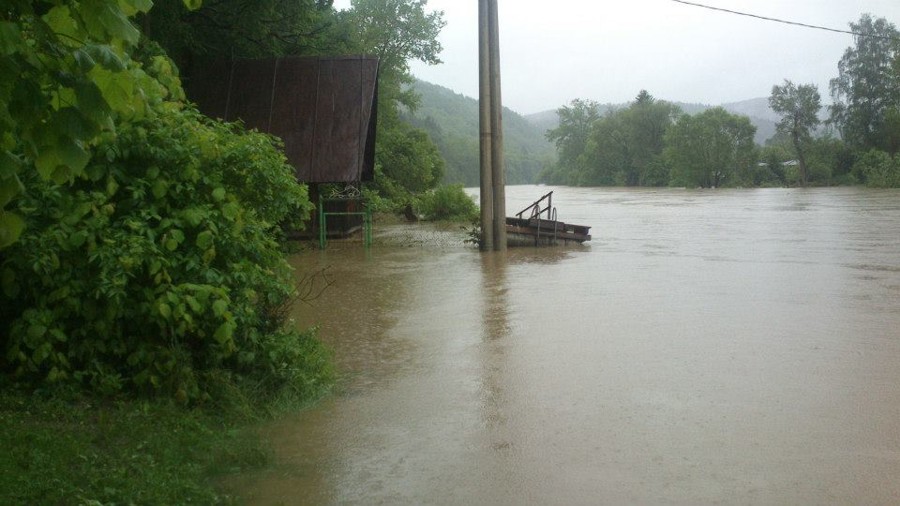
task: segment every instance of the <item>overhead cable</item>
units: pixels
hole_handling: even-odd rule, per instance
[[[837,33],[848,34],[856,36],[882,39],[900,42],[900,38],[891,36],[862,33],[848,30],[844,30],[803,23],[791,21],[742,12],[723,8],[706,5],[683,0],[670,0],[674,2],[691,6],[743,16],[757,19],[785,24],[807,28],[828,31]]]

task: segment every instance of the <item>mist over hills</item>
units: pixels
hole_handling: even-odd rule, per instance
[[[479,113],[477,100],[455,92],[449,88],[418,80],[412,84],[412,89],[421,96],[420,106],[413,112],[407,111],[403,113],[403,120],[428,132],[446,161],[446,168],[444,182],[475,186],[479,185]],[[546,139],[546,131],[557,127],[559,121],[556,109],[523,116],[504,107],[504,143],[508,184],[522,184],[533,183],[543,168],[556,160],[555,146]],[[760,145],[775,135],[778,115],[770,109],[767,98],[756,98],[748,100],[720,105],[729,112],[746,116],[757,129],[755,140]],[[709,105],[672,102],[688,114],[697,114],[713,107]],[[603,114],[629,104],[605,104],[601,106]]]

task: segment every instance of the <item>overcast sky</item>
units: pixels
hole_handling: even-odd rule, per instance
[[[828,81],[837,75],[837,64],[846,48],[853,44],[852,36],[780,24],[685,5],[667,0],[497,0],[500,18],[501,60],[504,105],[524,114],[559,108],[577,97],[614,103],[630,101],[644,88],[657,98],[682,102],[718,104],[768,96],[773,86],[789,79],[799,84],[816,83],[825,101],[829,99]],[[444,11],[447,24],[441,35],[443,65],[434,66],[412,63],[415,76],[475,98],[478,92],[477,15],[478,0],[428,0],[428,9]],[[693,0],[698,3],[765,16],[846,30],[866,12],[900,25],[900,0]],[[335,0],[336,8],[347,8],[351,0]]]

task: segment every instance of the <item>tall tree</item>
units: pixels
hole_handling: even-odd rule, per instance
[[[353,51],[377,56],[380,61],[380,110],[386,120],[395,121],[397,103],[413,109],[417,103],[417,95],[407,87],[414,81],[408,64],[413,60],[433,65],[441,63],[439,55],[442,50],[438,37],[446,23],[443,18],[443,11],[426,11],[427,0],[351,0],[351,10],[342,13],[342,24],[349,32],[350,47]]]
[[[575,99],[570,104],[557,110],[559,125],[546,133],[547,139],[556,144],[558,156],[558,166],[555,175],[551,174],[551,179],[555,179],[562,173],[575,173],[579,171],[582,165],[580,159],[585,152],[591,132],[595,122],[600,119],[600,106],[597,102],[589,100]],[[562,183],[568,183],[573,181],[554,180],[549,182]]]
[[[838,127],[844,139],[855,148],[864,149],[880,148],[885,149],[889,139],[894,133],[890,131],[890,124],[886,121],[891,111],[900,111],[900,77],[896,63],[900,49],[900,33],[893,24],[882,18],[875,18],[867,14],[862,16],[858,23],[851,23],[850,27],[856,34],[853,46],[847,49],[839,63],[839,76],[830,82],[834,104],[831,108],[831,119]]]
[[[670,128],[666,135],[666,148],[664,154],[671,168],[673,184],[695,187],[714,188],[742,182],[750,178],[757,156],[754,138],[756,128],[752,125],[747,117],[730,114],[723,108],[717,107],[694,116],[684,115]]]
[[[440,63],[439,54],[442,49],[438,37],[445,24],[442,11],[427,11],[427,0],[351,0],[351,9],[341,12],[338,17],[351,51],[377,56],[380,62],[379,73],[379,145],[376,151],[376,190],[395,205],[404,206],[412,200],[412,195],[437,187],[444,173],[444,163],[432,139],[424,131],[402,123],[399,113],[402,107],[413,111],[418,104],[418,95],[410,85],[414,82],[408,65],[412,60],[434,65]]]
[[[659,101],[643,89],[634,102],[625,112],[626,116],[627,131],[633,155],[626,176],[626,184],[632,186],[656,186],[668,184],[668,174],[660,160],[661,155],[664,149],[664,137],[667,130],[681,111],[677,106],[664,101]]]
[[[790,137],[799,165],[801,185],[806,185],[809,180],[806,155],[807,149],[812,139],[811,131],[820,124],[818,113],[821,108],[821,99],[816,85],[796,85],[789,80],[785,80],[784,85],[774,85],[769,101],[771,109],[781,115],[782,119],[777,126],[778,131]]]

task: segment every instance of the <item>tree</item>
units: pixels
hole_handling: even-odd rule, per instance
[[[197,10],[186,9],[180,0],[156,0],[153,10],[137,19],[145,35],[162,46],[170,57],[174,59],[182,70],[188,71],[194,58],[200,57],[227,58],[251,58],[296,55],[322,54],[328,52],[345,52],[346,41],[334,34],[336,22],[331,0],[208,0]]]
[[[147,114],[149,105],[181,90],[171,71],[161,71],[169,63],[163,59],[155,59],[143,67],[132,62],[130,54],[141,34],[130,21],[131,17],[149,10],[153,3],[148,0],[44,0],[6,2],[0,12],[0,130],[3,134],[0,138],[0,250],[16,241],[24,229],[24,220],[8,207],[24,188],[20,176],[23,171],[36,170],[45,181],[70,182],[82,176],[92,157],[92,148],[106,136],[115,134],[114,122],[120,118],[138,118]],[[161,81],[150,77],[144,69],[156,65]],[[199,7],[199,0],[183,0],[191,8]]]
[[[665,138],[667,146],[664,155],[671,169],[672,184],[694,187],[713,188],[734,184],[751,184],[757,155],[754,139],[756,129],[746,117],[730,114],[720,106],[694,116],[684,115],[667,131]]]
[[[431,64],[440,64],[439,54],[442,48],[437,36],[445,25],[442,11],[426,11],[426,0],[352,0],[350,10],[341,12],[339,17],[350,51],[374,55],[379,58],[379,137],[376,152],[376,183],[374,187],[381,196],[391,200],[394,208],[409,205],[413,194],[424,192],[437,186],[444,174],[444,163],[432,139],[422,130],[411,127],[400,120],[400,108],[414,110],[418,104],[418,95],[410,86],[414,80],[409,70],[409,61],[416,60]]]
[[[664,141],[665,133],[680,112],[678,107],[667,102],[655,100],[646,90],[642,90],[632,105],[624,112],[628,138],[632,154],[630,163],[626,170],[625,183],[630,186],[661,186],[668,184],[668,174],[660,159],[665,145]]]
[[[586,144],[577,159],[579,164],[572,164],[561,168],[578,171],[571,173],[570,182],[580,186],[623,186],[627,184],[626,175],[632,164],[632,147],[628,140],[625,116],[624,111],[612,111],[605,116],[594,121]]]
[[[679,109],[671,104],[654,99],[646,90],[642,90],[633,103],[626,108],[609,112],[604,117],[599,117],[599,107],[595,102],[573,101],[573,108],[560,109],[560,127],[547,133],[549,138],[556,141],[559,151],[560,164],[557,177],[564,177],[563,182],[579,185],[593,185],[658,186],[668,184],[668,172],[660,158],[664,145],[664,135]],[[586,140],[582,138],[585,127],[588,131]]]
[[[820,124],[818,113],[821,108],[821,98],[815,85],[803,85],[797,86],[789,80],[785,80],[784,85],[774,85],[769,101],[770,106],[774,112],[780,114],[782,118],[777,127],[778,131],[790,137],[798,160],[800,173],[800,183],[805,186],[809,180],[806,154],[808,146],[812,139],[811,131]]]
[[[444,176],[444,161],[437,148],[425,132],[399,122],[395,127],[381,132],[376,150],[376,170],[375,187],[381,196],[390,199],[398,208],[411,203],[413,196],[435,188]]]
[[[440,32],[446,24],[442,11],[426,11],[427,0],[351,0],[352,9],[344,12],[341,18],[352,51],[374,55],[380,59],[380,113],[387,122],[396,120],[398,103],[415,109],[418,95],[404,87],[414,82],[409,70],[409,62],[415,60],[434,65],[441,63],[439,57],[442,47],[438,39]]]
[[[897,61],[900,56],[900,33],[893,24],[882,18],[875,18],[867,14],[862,16],[859,22],[850,24],[851,29],[856,33],[854,46],[847,49],[839,63],[839,76],[831,81],[831,92],[835,103],[831,108],[831,121],[837,125],[845,141],[857,149],[867,150],[872,148],[887,149],[891,138],[896,139],[899,134],[891,129],[899,126],[893,121],[888,121],[891,110],[895,115],[900,109],[900,75]]]
[[[589,100],[575,99],[570,104],[557,110],[559,125],[546,133],[546,138],[556,145],[558,157],[558,173],[577,173],[581,166],[580,159],[585,152],[594,123],[600,118],[600,105],[596,102]],[[556,176],[552,182],[558,183],[571,182],[561,180]]]
[[[427,0],[351,0],[352,9],[346,20],[356,33],[356,42],[360,48],[370,51],[381,60],[382,66],[390,71],[408,75],[409,70],[408,61],[416,60],[433,65],[441,63],[439,55],[443,48],[437,38],[445,24],[442,11],[426,12]]]

